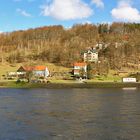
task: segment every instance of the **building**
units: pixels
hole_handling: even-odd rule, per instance
[[[79,63],[75,62],[77,63],[74,63],[74,67],[73,72],[74,76],[78,76],[81,77],[82,76],[83,77],[87,77],[87,64],[85,62]]]
[[[35,66],[33,70],[33,75],[37,77],[42,77],[47,78],[49,75],[49,71],[47,67],[45,66]]]
[[[27,72],[32,72],[34,67],[32,66],[20,66],[18,70],[17,71],[17,76],[20,78],[26,78]]]
[[[45,66],[21,66],[17,71],[18,76],[21,78],[25,78],[27,73],[27,72],[31,72],[32,73],[34,77],[42,77],[47,78],[49,75],[49,71],[47,67]]]
[[[84,62],[96,62],[94,63],[98,62],[98,51],[97,53],[96,49],[90,49],[85,52],[84,53]]]

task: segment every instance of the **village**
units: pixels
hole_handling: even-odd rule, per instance
[[[140,74],[139,71],[130,72],[122,70],[118,70],[114,71],[110,74],[110,67],[107,61],[103,58],[99,56],[101,50],[107,47],[107,43],[106,45],[102,45],[101,43],[97,44],[93,47],[88,48],[88,49],[81,53],[81,61],[75,62],[71,64],[71,67],[66,70],[63,70],[53,69],[46,65],[20,65],[16,71],[8,71],[4,74],[1,76],[1,80],[8,81],[16,81],[16,83],[24,82],[31,83],[49,83],[52,81],[57,81],[59,82],[60,80],[64,82],[70,81],[73,82],[73,81],[82,82],[90,81],[95,82],[119,82],[134,83],[139,82],[140,78]]]
[[[140,0],[47,0],[0,0],[0,94],[0,140],[140,140]]]

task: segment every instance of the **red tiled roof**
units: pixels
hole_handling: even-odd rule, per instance
[[[27,71],[34,71],[32,70],[40,71],[44,71],[46,68],[46,66],[23,66],[24,70]]]
[[[75,64],[74,62],[74,66],[86,66],[87,64],[83,62],[81,63],[76,62]]]
[[[43,71],[46,69],[46,66],[36,66],[35,65],[34,70]]]

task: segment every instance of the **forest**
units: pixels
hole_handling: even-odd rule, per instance
[[[5,62],[13,64],[16,63],[22,63],[30,61],[39,61],[53,63],[68,67],[73,63],[77,61],[81,62],[83,58],[82,53],[89,48],[94,48],[96,44],[101,43],[106,47],[99,51],[99,57],[100,61],[107,61],[111,69],[121,69],[124,67],[130,67],[134,69],[139,69],[140,59],[140,24],[136,23],[115,23],[110,24],[74,24],[71,28],[67,29],[60,25],[48,26],[36,28],[34,29],[22,30],[0,34],[0,63],[5,63]]]

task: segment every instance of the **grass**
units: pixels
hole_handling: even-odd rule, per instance
[[[121,82],[122,80],[122,78],[118,76],[109,75],[107,76],[101,76],[95,77],[94,79],[87,81],[90,82]]]
[[[31,83],[18,83],[18,84],[14,81],[6,81],[8,82],[4,81],[6,82],[0,82],[0,87],[5,88],[43,88],[54,89],[73,88],[116,88],[133,87],[138,87],[138,88],[140,87],[140,83],[125,83],[117,82],[119,83],[111,82],[93,82],[77,83],[79,82],[75,83],[73,82],[75,81],[68,81],[64,83],[64,81],[60,81],[54,82],[54,81],[51,83],[33,83],[35,84]]]
[[[59,80],[57,79],[61,77],[50,79],[48,80],[52,83],[48,84],[41,84],[37,83],[37,84],[26,83],[22,83],[16,84],[16,82],[14,81],[4,81],[1,78],[0,83],[0,87],[4,87],[19,88],[89,88],[106,87],[123,87],[136,86],[136,84],[132,84],[130,83],[126,84],[122,83],[121,84],[122,78],[114,74],[117,72],[113,71],[110,71],[108,75],[109,76],[97,76],[93,79],[92,80],[88,80],[84,83],[80,82],[81,81],[71,80]],[[22,63],[12,65],[5,63],[0,65],[0,77],[2,77],[2,75],[6,75],[6,72],[13,72],[17,70],[20,66],[25,65],[30,65],[30,64],[35,65],[46,65],[51,72],[68,72],[72,70],[70,68],[66,68],[62,66],[56,65],[51,63],[33,62],[29,64],[27,64],[29,63],[20,64]]]
[[[53,84],[66,84],[73,83],[77,83],[77,81],[75,80],[51,80],[49,81]]]
[[[15,64],[13,65],[6,63],[2,64],[0,66],[0,78],[2,75],[6,75],[8,71],[9,72],[13,72],[17,70],[22,64],[18,63],[20,64]]]
[[[2,75],[6,75],[8,71],[9,72],[16,72],[19,67],[25,65],[44,65],[48,67],[49,71],[54,72],[69,72],[70,70],[71,69],[61,66],[50,63],[35,62],[31,62],[29,63],[22,63],[24,64],[20,63],[14,64],[13,65],[8,63],[4,63],[0,65],[0,79],[2,79]]]

